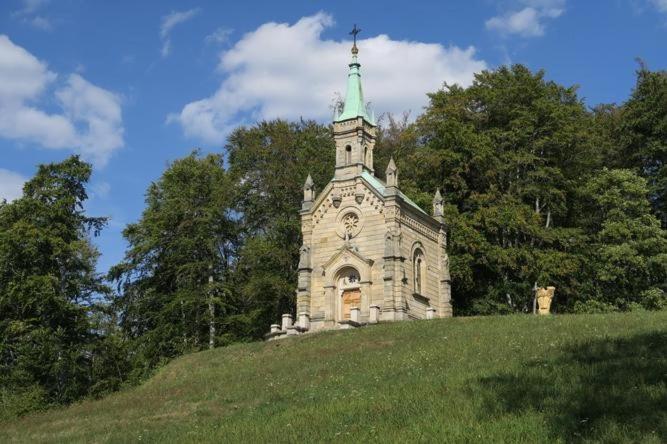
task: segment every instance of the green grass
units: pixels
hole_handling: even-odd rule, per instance
[[[67,442],[301,442],[349,440],[395,442],[667,442],[667,312],[555,316],[545,317],[521,316],[450,319],[387,324],[351,331],[329,332],[275,342],[244,344],[188,355],[173,361],[142,386],[95,401],[87,401],[65,408],[33,415],[0,425],[0,442],[28,441]]]

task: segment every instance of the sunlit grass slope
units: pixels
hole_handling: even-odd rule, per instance
[[[531,316],[465,318],[386,324],[353,331],[330,332],[274,342],[245,344],[185,356],[171,363],[140,387],[105,398],[31,416],[9,423],[0,423],[0,442],[17,441],[88,442],[301,442],[350,440],[396,442],[570,442],[574,441],[667,442],[667,312],[602,315],[557,316],[538,318]]]

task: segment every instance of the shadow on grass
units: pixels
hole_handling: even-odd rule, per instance
[[[482,417],[498,418],[505,415],[518,416],[535,413],[542,417],[552,438],[561,439],[568,442],[585,440],[618,441],[646,441],[667,442],[667,331],[624,338],[584,342],[555,352],[553,356],[527,363],[518,370],[477,380],[475,388],[481,392],[483,407]]]

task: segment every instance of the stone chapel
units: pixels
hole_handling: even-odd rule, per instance
[[[451,284],[442,198],[438,189],[434,195],[432,215],[428,214],[400,191],[398,170],[392,158],[388,164],[385,183],[374,175],[373,154],[376,137],[376,123],[363,98],[358,48],[354,42],[343,109],[334,118],[333,129],[336,151],[335,175],[322,191],[317,194],[311,176],[306,179],[301,214],[303,242],[298,269],[296,323],[289,314],[283,315],[282,324],[272,324],[268,339],[325,329],[348,328],[381,322],[452,316]]]

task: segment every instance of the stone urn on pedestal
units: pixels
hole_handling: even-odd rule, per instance
[[[536,289],[536,298],[538,306],[538,314],[542,315],[546,315],[550,314],[550,308],[554,295],[555,291],[555,287],[549,286],[550,287]]]

